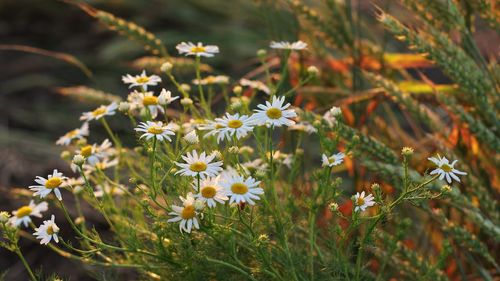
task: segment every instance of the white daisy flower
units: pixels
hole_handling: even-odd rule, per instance
[[[178,97],[180,96],[172,96],[171,91],[167,91],[166,89],[162,89],[162,90],[159,96],[158,97],[158,101],[157,99],[158,104],[162,105],[166,105],[170,104],[174,101],[180,98]]]
[[[118,106],[115,101],[107,106],[103,105],[92,111],[88,112],[84,112],[80,118],[80,120],[89,121],[94,120],[98,120],[103,117],[106,116],[110,116],[114,115],[116,110]]]
[[[176,48],[180,54],[185,54],[186,56],[191,55],[199,57],[201,56],[208,57],[213,57],[215,53],[219,53],[219,49],[217,46],[213,45],[207,45],[205,46],[200,42],[196,45],[191,42],[185,43],[187,42],[182,42],[176,46]]]
[[[301,131],[305,132],[309,134],[312,134],[317,132],[317,129],[312,125],[308,122],[302,121],[300,122],[290,126],[288,129],[288,130],[295,131]]]
[[[64,186],[65,181],[66,177],[56,169],[54,169],[52,175],[48,175],[47,179],[39,176],[36,177],[35,181],[38,185],[29,186],[29,190],[36,191],[33,195],[34,196],[40,195],[40,198],[44,198],[53,191],[56,196],[61,202],[62,196],[59,188]]]
[[[289,119],[297,116],[296,112],[292,109],[286,109],[291,105],[288,103],[284,106],[285,96],[278,98],[274,95],[271,103],[267,100],[265,105],[259,103],[258,108],[254,110],[256,113],[252,115],[252,118],[257,124],[262,125],[270,126],[279,127],[283,125],[288,126],[294,125],[295,121]]]
[[[260,200],[260,197],[258,196],[264,193],[263,189],[259,187],[260,182],[251,177],[246,178],[246,179],[242,176],[237,174],[231,173],[222,181],[222,186],[226,189],[226,193],[230,198],[229,204],[234,203],[238,204],[243,203],[247,203],[251,205],[255,205],[255,200]]]
[[[36,236],[36,239],[41,239],[40,244],[42,244],[46,245],[53,239],[57,244],[59,241],[58,235],[59,229],[55,222],[55,217],[56,216],[52,215],[50,220],[45,220],[39,227],[34,229],[36,231],[32,234]]]
[[[152,139],[150,138],[155,138],[159,141],[163,141],[166,140],[170,142],[171,140],[170,136],[176,135],[175,134],[170,128],[168,125],[164,125],[161,121],[157,122],[147,121],[146,122],[142,122],[133,130],[145,133],[141,135],[141,139],[145,137],[147,141],[148,140]]]
[[[164,113],[164,109],[160,102],[159,97],[155,96],[153,92],[140,92],[134,91],[129,95],[128,99],[133,105],[133,109],[140,108],[147,108],[150,113],[152,118],[156,118],[159,112]],[[161,101],[168,99],[168,94],[164,94]]]
[[[263,160],[261,158],[257,158],[257,159],[243,163],[242,164],[243,167],[251,171],[266,171],[268,168],[268,163],[267,163]]]
[[[356,207],[355,207],[354,211],[356,212],[360,210],[363,211],[365,211],[367,207],[368,207],[372,206],[376,204],[374,200],[374,198],[372,194],[365,196],[365,192],[364,191],[360,194],[358,191],[354,197],[354,202]]]
[[[57,145],[64,145],[66,146],[70,144],[72,140],[77,139],[82,139],[87,136],[89,135],[89,126],[87,122],[84,122],[82,126],[81,127],[68,132],[64,135],[59,138],[56,142]]]
[[[32,199],[29,204],[29,205],[21,207],[15,211],[12,212],[13,216],[9,219],[9,223],[16,228],[22,224],[26,227],[28,227],[28,225],[31,221],[31,216],[39,217],[39,218],[43,217],[41,213],[48,210],[48,202],[42,202],[36,205]]]
[[[341,109],[338,107],[333,106],[333,107],[324,114],[323,117],[322,117],[329,126],[332,127],[337,123],[337,117],[339,117],[342,113]]]
[[[224,84],[228,84],[229,82],[229,77],[224,75],[218,75],[216,76],[210,75],[200,80],[196,79],[195,79],[191,82],[195,85],[201,84],[202,85]]]
[[[124,190],[122,190],[126,187],[122,185],[119,187],[112,185],[111,186],[108,182],[104,182],[103,184],[96,185],[95,188],[94,194],[96,198],[99,198],[104,196],[104,194],[108,194],[112,196],[119,196],[124,194]]]
[[[270,91],[269,87],[264,84],[263,82],[255,80],[250,80],[243,78],[239,80],[239,82],[241,86],[244,86],[259,90],[269,95],[271,91]]]
[[[180,174],[186,176],[198,177],[198,174],[201,178],[210,177],[214,177],[222,171],[222,162],[220,161],[212,162],[216,155],[212,154],[207,156],[205,152],[202,152],[199,156],[196,150],[191,151],[193,152],[188,152],[186,156],[183,155],[182,157],[186,163],[181,163],[175,162],[176,165],[181,168],[176,174]]]
[[[93,165],[85,164],[83,165],[83,169],[86,174],[89,173],[96,171],[98,169],[102,171],[103,171],[111,167],[117,166],[119,162],[118,158],[111,160],[108,158],[104,158],[106,159],[103,159]]]
[[[468,173],[460,171],[454,168],[454,166],[458,160],[455,160],[450,164],[448,159],[445,157],[440,157],[438,154],[437,158],[435,157],[431,157],[427,159],[434,163],[437,167],[437,168],[430,172],[430,175],[438,174],[439,175],[439,179],[442,180],[445,178],[448,183],[452,183],[452,179],[458,182],[460,182],[460,178],[456,175],[465,175]]]
[[[241,138],[246,136],[249,132],[253,131],[253,127],[254,123],[251,117],[244,115],[240,116],[237,112],[233,115],[228,113],[222,118],[216,118],[215,121],[223,127],[218,129],[218,133],[223,137],[218,137],[218,141],[225,138],[230,141],[234,135],[237,139],[241,139]]]
[[[300,41],[293,42],[291,43],[286,41],[282,41],[278,42],[272,41],[270,45],[271,48],[276,49],[296,50],[302,50],[307,48],[307,43],[304,42],[299,40]]]
[[[133,76],[129,74],[122,76],[122,82],[126,84],[130,84],[129,88],[136,87],[142,87],[146,92],[148,86],[156,86],[160,81],[161,83],[161,79],[159,76],[155,75],[148,76],[145,71],[144,69],[143,72],[139,75]]]
[[[99,145],[95,144],[91,145],[86,145],[82,147],[78,150],[76,150],[76,153],[81,155],[85,157],[86,161],[91,165],[95,165],[95,163],[99,162],[100,159],[103,159],[113,154],[115,152],[112,148],[112,143],[107,139],[106,139]]]
[[[199,128],[200,130],[209,131],[203,136],[206,138],[212,136],[217,136],[217,143],[219,143],[224,139],[225,135],[226,134],[220,134],[221,130],[225,128],[221,123],[217,121],[207,120],[208,121],[204,124],[200,125]]]
[[[193,227],[199,230],[199,224],[197,215],[198,215],[197,209],[195,205],[196,201],[192,194],[188,193],[185,199],[181,196],[179,197],[183,203],[183,207],[174,205],[171,206],[173,211],[168,214],[176,217],[173,217],[166,222],[179,222],[180,220],[179,228],[182,233],[182,231],[190,233]]]
[[[228,197],[226,196],[225,189],[221,186],[220,181],[220,177],[215,177],[213,178],[207,178],[201,181],[200,182],[199,189],[197,185],[197,181],[193,182],[193,187],[198,193],[193,196],[206,203],[206,204],[210,209],[216,206],[216,203],[224,204],[224,201],[228,200]]]
[[[340,153],[333,154],[330,156],[325,155],[327,154],[322,154],[322,166],[325,167],[332,167],[338,165],[342,163],[345,157],[345,154],[342,152],[338,152]]]

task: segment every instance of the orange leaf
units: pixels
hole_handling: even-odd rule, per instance
[[[351,126],[353,126],[355,122],[355,118],[353,113],[352,112],[349,108],[350,107],[345,106],[341,106],[341,111],[342,109],[343,116],[346,121],[347,124]]]

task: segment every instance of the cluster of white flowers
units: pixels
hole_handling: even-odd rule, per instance
[[[253,134],[256,127],[263,126],[272,129],[284,126],[291,131],[298,131],[310,134],[318,133],[318,127],[299,118],[298,111],[285,101],[285,96],[273,95],[269,86],[260,81],[241,79],[233,91],[238,96],[231,98],[231,107],[235,110],[252,102],[249,98],[241,95],[243,86],[264,92],[270,96],[269,100],[257,105],[252,113],[228,112],[213,120],[191,119],[183,123],[167,120],[167,108],[180,97],[173,96],[172,92],[163,88],[157,96],[154,91],[147,91],[163,81],[158,75],[147,75],[144,70],[141,74],[133,76],[129,74],[122,77],[122,81],[133,89],[125,102],[99,106],[95,110],[83,113],[79,120],[85,121],[81,127],[70,131],[57,140],[56,144],[66,146],[76,145],[71,169],[81,174],[79,178],[68,178],[56,169],[45,178],[38,176],[35,180],[36,184],[28,188],[43,200],[53,192],[60,202],[63,198],[61,190],[72,188],[77,195],[83,188],[87,176],[96,171],[101,171],[119,164],[119,153],[108,139],[99,144],[88,144],[86,139],[89,135],[89,123],[93,120],[101,120],[106,129],[110,131],[105,118],[114,115],[117,109],[133,117],[138,115],[141,120],[134,130],[140,134],[139,138],[146,146],[150,142],[171,142],[176,133],[179,141],[181,135],[190,151],[181,156],[182,162],[174,162],[177,167],[174,176],[190,177],[191,192],[179,197],[182,203],[180,206],[172,204],[169,222],[179,222],[179,231],[189,233],[194,229],[199,229],[205,208],[215,208],[219,205],[227,204],[233,206],[255,205],[265,192],[257,178],[273,168],[266,160],[279,161],[288,168],[292,168],[294,158],[292,154],[287,154],[272,150],[266,154],[265,158],[247,159],[235,168],[224,162],[220,151],[214,150],[210,153],[192,148],[201,144],[197,132],[204,131],[204,138],[215,137],[217,142],[225,141],[232,145],[227,150],[231,154],[253,155],[253,148],[246,146],[239,147],[239,141]],[[32,225],[31,217],[42,217],[42,212],[48,211],[48,202],[31,203],[14,211],[8,221],[15,227]],[[454,180],[460,182],[458,176],[467,174],[454,168],[457,160],[450,163],[448,159],[439,155],[428,159],[438,167],[429,173],[450,183]],[[201,57],[212,57],[219,52],[219,47],[212,45],[184,43],[177,45],[178,52],[187,56],[196,56],[197,63]],[[45,220],[33,233],[42,245],[52,241],[59,242],[58,229],[53,214],[50,220]],[[95,186],[94,196],[98,199],[106,194],[118,196],[123,194],[124,186],[103,181]],[[375,197],[362,191],[355,194],[352,198],[355,206],[354,211],[361,212],[376,204]],[[346,156],[343,152],[322,155],[322,165],[326,172],[343,163]],[[292,42],[271,42],[271,48],[292,51],[305,49],[308,45],[302,41]],[[196,79],[191,82],[196,85],[229,84],[229,77],[220,75]],[[329,127],[334,127],[343,113],[339,107],[333,107],[323,115],[322,119]],[[183,85],[180,89],[184,96],[180,102],[184,107],[193,105],[193,100],[186,95],[189,85]],[[162,65],[162,71],[169,72],[173,67],[172,63]],[[112,133],[109,132],[116,147],[119,147]],[[157,120],[160,115],[165,118],[166,122]],[[256,179],[252,175],[252,171],[256,174]]]

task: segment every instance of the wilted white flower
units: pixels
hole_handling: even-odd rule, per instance
[[[162,90],[159,96],[158,97],[158,104],[163,105],[167,105],[171,103],[179,98],[179,96],[172,97],[172,96],[171,92],[166,90],[167,89],[162,89]]]
[[[36,236],[36,239],[41,239],[40,244],[48,245],[47,244],[53,239],[57,244],[59,241],[58,235],[59,229],[55,222],[55,217],[56,216],[52,215],[50,220],[46,220],[42,222],[44,223],[37,228],[35,228],[35,232],[32,234]]]

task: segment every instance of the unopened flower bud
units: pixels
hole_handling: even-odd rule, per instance
[[[193,100],[187,97],[182,99],[181,98],[180,103],[184,106],[189,106],[193,104]]]
[[[233,88],[233,93],[239,96],[242,92],[242,87],[238,85]]]
[[[196,199],[194,203],[194,205],[195,209],[199,211],[204,209],[205,207],[205,202],[203,201],[204,200]]]
[[[335,106],[331,108],[330,111],[333,116],[338,116],[342,114],[342,110],[338,107],[335,107]]]
[[[83,138],[79,139],[76,143],[77,146],[83,146],[87,144],[87,140],[86,138]]]
[[[265,59],[265,58],[267,55],[267,51],[264,49],[259,49],[257,52],[257,56],[261,59]]]
[[[248,146],[243,146],[239,148],[239,153],[242,154],[253,154],[254,150],[252,147]]]
[[[0,212],[0,223],[4,223],[7,222],[10,217],[10,214],[7,212],[4,211]]]
[[[85,157],[79,154],[78,154],[74,156],[72,161],[73,163],[74,164],[78,166],[82,166],[83,165],[85,161]]]
[[[129,111],[130,109],[130,103],[126,102],[120,102],[118,109],[121,112],[125,113]]]
[[[377,183],[373,183],[371,186],[371,190],[374,192],[376,192],[380,190],[380,185]]]
[[[71,158],[71,153],[69,151],[65,150],[61,152],[60,157],[65,160],[67,160],[71,159],[70,156]]]
[[[188,92],[192,89],[191,88],[190,85],[186,84],[181,84],[180,86],[183,91]]]
[[[414,149],[410,147],[403,147],[402,150],[402,155],[405,156],[410,156],[414,153]]]
[[[339,206],[338,205],[336,202],[332,202],[328,204],[328,207],[330,211],[335,212],[337,211]]]
[[[309,66],[307,69],[307,71],[310,75],[317,76],[319,73],[319,71],[317,67],[313,66]]]
[[[80,216],[75,219],[75,224],[78,225],[83,224],[85,221],[84,217]]]
[[[448,185],[444,185],[441,187],[441,191],[444,193],[448,193],[452,191],[452,188]]]
[[[232,147],[229,147],[228,151],[230,152],[228,153],[237,154],[239,151],[239,147],[237,146],[231,146]]]
[[[161,169],[163,165],[162,164],[161,162],[156,162],[153,164],[154,168],[159,169]]]
[[[223,157],[221,152],[219,150],[215,150],[213,151],[212,151],[211,155],[215,155],[215,158],[219,159],[217,160],[222,160]]]
[[[161,65],[160,70],[163,72],[170,72],[172,69],[173,68],[173,64],[169,62],[166,62]]]
[[[81,194],[81,193],[84,189],[84,187],[80,185],[78,185],[73,188],[73,193],[76,195]]]
[[[184,140],[191,144],[197,144],[199,141],[198,135],[197,135],[195,130],[193,130],[187,134],[183,137]]]

